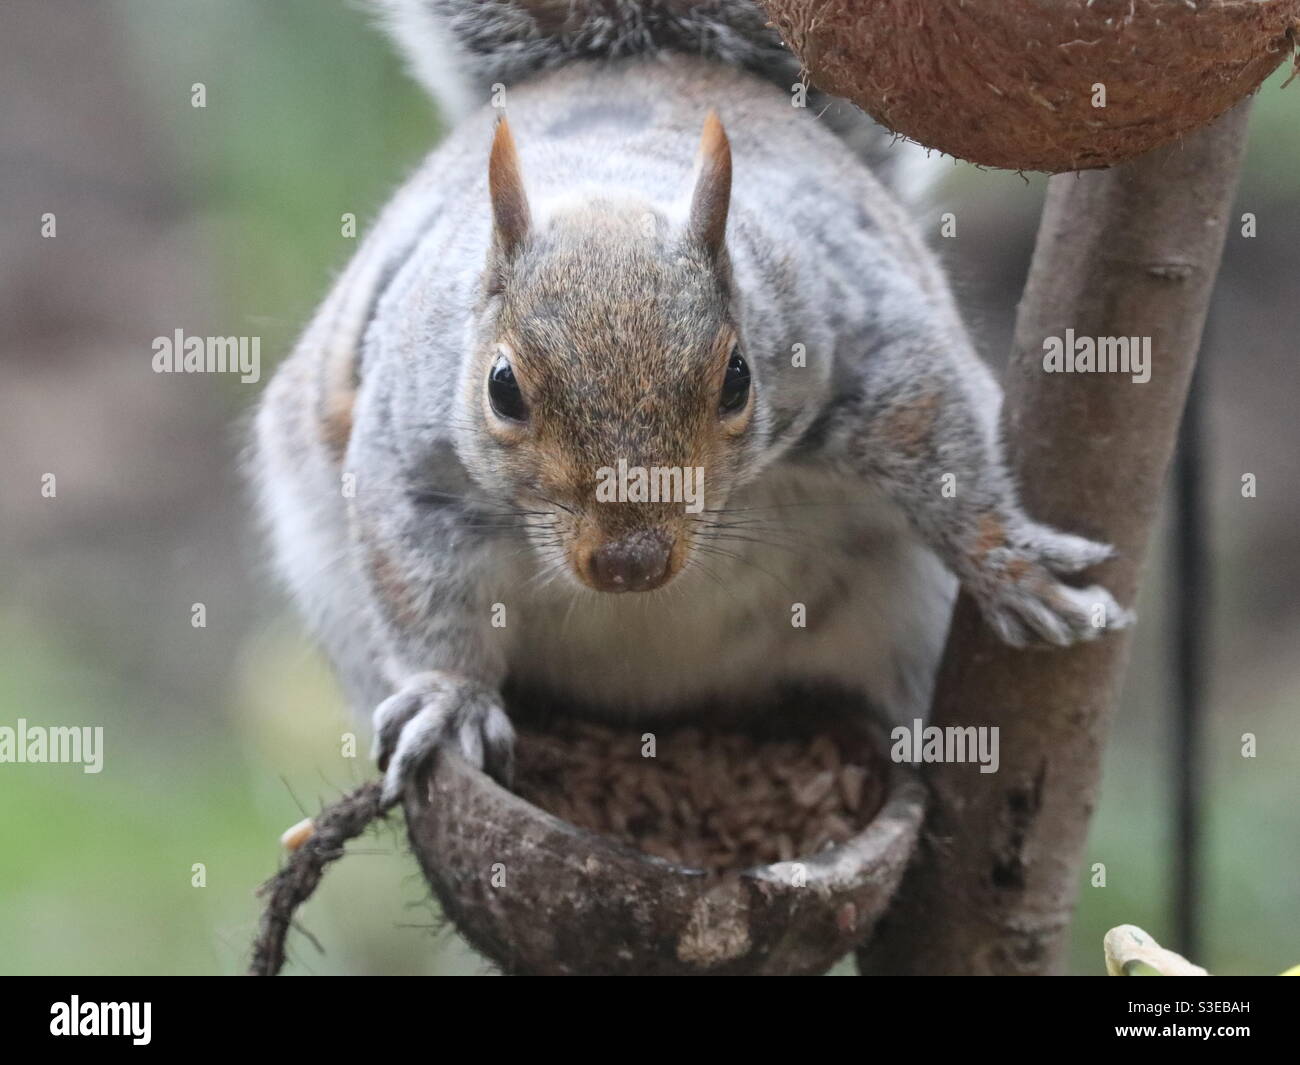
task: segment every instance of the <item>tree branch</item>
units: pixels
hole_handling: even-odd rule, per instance
[[[1037,519],[1115,544],[1118,554],[1095,574],[1123,602],[1132,602],[1165,479],[1228,226],[1249,109],[1249,100],[1187,139],[1112,169],[1051,178],[1006,380],[1003,426],[1028,513]],[[877,939],[860,957],[864,973],[1042,974],[1058,969],[1066,945],[1109,720],[1127,657],[1128,635],[1119,633],[1068,651],[1019,652],[999,643],[964,595],[958,601],[935,697],[933,723],[939,726],[996,726],[1000,731],[1001,771],[986,775],[970,764],[929,765],[932,806],[916,856]],[[1079,337],[1150,337],[1152,357],[1148,383],[1117,373],[1045,373],[1043,339],[1064,336],[1069,328]]]

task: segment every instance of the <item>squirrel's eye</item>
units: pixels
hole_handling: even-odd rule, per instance
[[[733,414],[743,409],[746,405],[750,390],[751,376],[748,364],[738,350],[733,350],[727,368],[720,396],[719,407],[722,414]]]
[[[493,411],[499,416],[505,419],[522,422],[527,420],[528,412],[523,396],[508,358],[504,355],[500,355],[491,368],[488,379],[488,396]]]

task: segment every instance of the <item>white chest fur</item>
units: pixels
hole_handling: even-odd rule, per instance
[[[657,592],[612,595],[589,591],[565,575],[544,585],[531,582],[510,621],[509,666],[512,677],[629,717],[714,699],[741,703],[767,693],[779,681],[833,681],[864,694],[891,717],[902,720],[924,711],[956,583],[911,535],[893,505],[854,482],[783,463],[730,500],[716,536],[699,540],[690,565],[670,584]]]

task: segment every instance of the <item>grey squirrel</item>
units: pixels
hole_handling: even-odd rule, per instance
[[[504,780],[511,774],[513,734],[502,686],[530,687],[634,721],[705,705],[745,707],[785,682],[828,682],[852,690],[896,721],[924,716],[958,581],[974,596],[991,628],[1012,644],[1070,645],[1131,621],[1103,587],[1076,588],[1059,580],[1109,556],[1108,546],[1038,524],[1022,512],[996,436],[1001,392],[967,337],[939,264],[869,165],[883,139],[844,104],[831,122],[791,102],[798,66],[749,0],[694,4],[670,0],[384,0],[387,21],[421,77],[436,87],[463,74],[459,99],[478,101],[395,196],[267,389],[258,415],[255,451],[261,506],[281,571],[359,711],[374,714],[375,746],[390,803],[443,743]],[[636,472],[641,487],[609,498],[608,471]],[[696,471],[702,491],[695,505],[680,495]],[[654,477],[673,491],[646,493]]]

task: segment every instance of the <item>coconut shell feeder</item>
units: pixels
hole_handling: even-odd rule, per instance
[[[1106,167],[1128,160],[1207,124],[1252,92],[1293,50],[1300,25],[1300,0],[838,0],[759,0],[817,89],[850,99],[888,129],[928,147],[988,167],[1055,172]]]
[[[666,975],[816,974],[824,972],[868,937],[896,891],[916,841],[924,809],[923,791],[911,767],[876,758],[878,810],[851,838],[813,854],[718,874],[645,853],[613,837],[581,828],[504,788],[451,753],[440,754],[423,784],[409,790],[404,805],[411,846],[443,910],[468,941],[503,971],[510,974]]]

